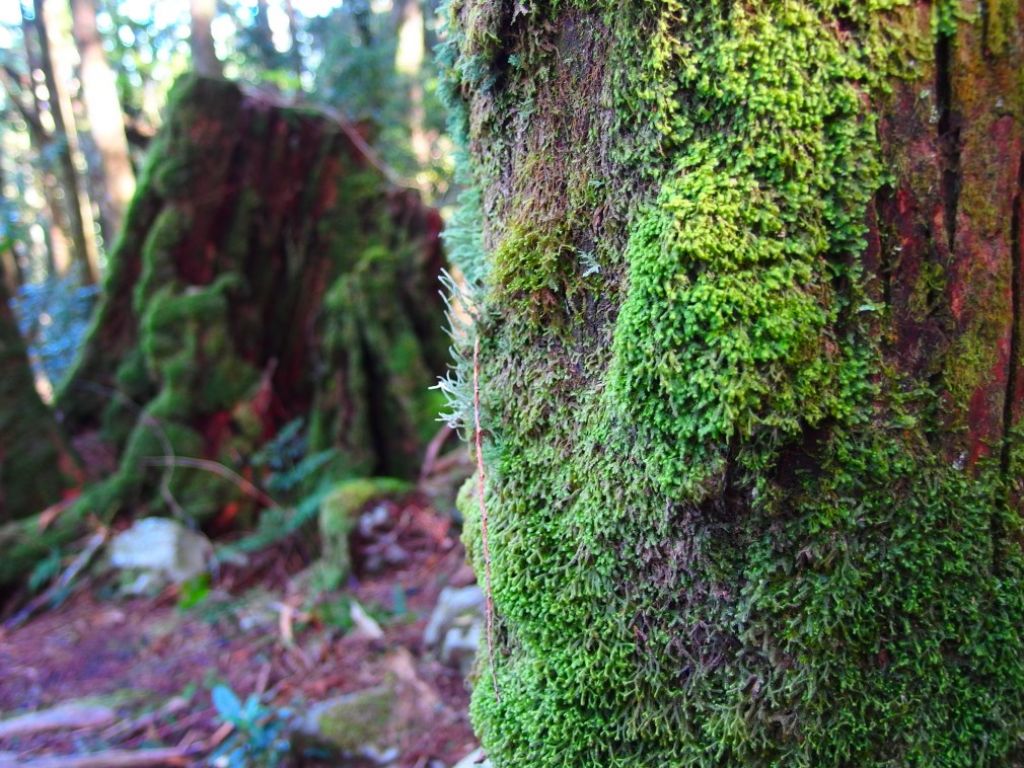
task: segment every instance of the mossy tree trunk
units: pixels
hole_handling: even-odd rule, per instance
[[[454,404],[471,431],[481,422],[487,486],[482,501],[470,485],[462,496],[471,555],[493,598],[494,620],[473,700],[473,719],[495,766],[1011,766],[1024,761],[1024,562],[1021,555],[1021,364],[1024,3],[1019,0],[712,2],[565,2],[549,4],[451,0],[443,62],[468,192],[452,233],[453,259],[472,282],[465,300],[477,323],[462,345]]]
[[[25,346],[9,303],[6,280],[0,267],[0,524],[40,513],[49,505],[60,500],[63,494],[81,481],[81,474],[51,413],[37,393]]]
[[[438,394],[427,389],[444,365],[446,343],[437,279],[443,263],[439,241],[440,217],[413,192],[391,188],[353,140],[353,129],[315,111],[284,107],[226,81],[190,76],[175,85],[165,127],[152,147],[121,237],[113,252],[103,296],[82,353],[58,394],[57,407],[71,435],[99,429],[120,452],[120,468],[112,478],[90,489],[74,510],[108,517],[118,510],[184,513],[201,523],[245,499],[238,485],[217,474],[181,465],[169,473],[166,465],[196,460],[216,462],[243,476],[261,479],[252,457],[287,424],[301,418],[308,428],[308,453],[331,452],[321,474],[339,477],[381,474],[410,477],[418,466],[420,451],[437,427]]]

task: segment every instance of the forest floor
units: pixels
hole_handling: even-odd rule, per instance
[[[61,605],[13,629],[0,630],[0,766],[115,765],[111,756],[108,763],[54,762],[55,756],[132,753],[163,749],[171,756],[165,764],[203,765],[240,734],[212,702],[211,690],[224,685],[244,700],[254,694],[264,708],[263,724],[292,717],[316,702],[401,679],[402,706],[420,714],[405,720],[422,726],[403,729],[392,745],[398,752],[387,763],[396,768],[450,767],[476,746],[467,717],[468,692],[461,671],[442,664],[423,642],[424,627],[443,587],[473,584],[453,522],[419,497],[400,503],[388,502],[393,536],[405,554],[400,565],[365,572],[363,554],[376,544],[368,539],[353,543],[354,574],[344,589],[311,601],[309,572],[312,558],[303,539],[294,536],[248,558],[245,564],[224,565],[198,596],[172,586],[153,597],[119,597],[111,573],[82,582]],[[96,705],[112,715],[85,726],[3,737],[3,719],[12,715],[70,704],[78,708]],[[351,625],[351,601],[357,601],[383,635]],[[247,765],[321,765],[307,758],[290,757],[279,763],[243,761]],[[364,765],[356,758],[343,765]]]

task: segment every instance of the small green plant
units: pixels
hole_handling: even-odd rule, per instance
[[[57,576],[60,571],[62,563],[61,551],[57,548],[52,549],[47,557],[37,563],[29,575],[28,584],[29,590],[33,593],[40,591],[44,586]]]
[[[181,586],[178,599],[178,608],[184,611],[195,607],[203,602],[209,596],[211,585],[209,573],[204,573],[183,582]]]
[[[252,457],[252,463],[269,471],[266,483],[269,490],[276,493],[289,493],[298,490],[332,459],[336,455],[336,451],[332,449],[308,454],[307,447],[308,443],[304,419],[298,418],[286,423],[268,443]]]
[[[211,758],[211,765],[221,768],[274,768],[281,765],[289,750],[289,743],[285,733],[285,725],[291,713],[285,709],[273,709],[262,704],[257,694],[249,694],[244,703],[231,688],[224,684],[216,684],[211,691],[212,702],[222,720],[233,725],[235,729],[230,736]]]

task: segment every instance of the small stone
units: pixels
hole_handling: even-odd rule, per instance
[[[130,528],[117,535],[110,544],[110,563],[119,569],[140,571],[137,586],[143,589],[151,588],[162,579],[178,585],[207,572],[213,557],[213,549],[208,539],[201,534],[190,530],[177,521],[166,518],[145,518],[135,522]]]
[[[462,588],[447,587],[441,591],[437,603],[424,632],[424,642],[427,647],[436,647],[447,632],[461,616],[480,616],[483,610],[484,602],[484,595],[478,586],[473,585]]]
[[[394,735],[393,730],[392,714],[397,704],[397,695],[394,686],[383,685],[333,698],[313,705],[296,727],[299,732],[342,753],[355,754],[366,754],[369,748],[381,754],[388,749]]]
[[[361,535],[368,538],[373,535],[376,530],[386,525],[390,518],[388,506],[385,504],[377,504],[364,514],[360,516],[358,528]]]
[[[358,478],[340,482],[321,503],[318,518],[323,560],[340,578],[341,583],[348,576],[351,566],[351,557],[349,549],[349,536],[362,522],[361,509],[376,499],[398,496],[409,491],[409,484],[392,478]],[[374,521],[387,518],[387,505],[377,503],[369,513],[368,525],[374,526]]]
[[[371,639],[380,639],[384,637],[384,633],[378,622],[371,617],[356,600],[352,600],[350,606],[350,616],[353,622],[356,632]]]
[[[478,748],[467,755],[458,762],[453,768],[491,768],[491,762],[485,758],[485,754],[483,748]]]
[[[292,741],[298,746],[309,745],[338,754],[333,765],[346,766],[345,760],[357,757],[371,760],[379,765],[393,765],[401,755],[395,746],[406,742],[410,734],[421,734],[435,726],[439,713],[444,712],[444,705],[430,686],[418,673],[415,660],[406,648],[399,648],[382,660],[386,672],[383,682],[378,686],[338,697],[314,705],[293,723]]]
[[[446,633],[441,647],[440,656],[442,662],[447,665],[458,668],[463,676],[467,676],[471,671],[479,647],[482,630],[482,623],[481,619],[476,619],[468,627],[452,626]]]

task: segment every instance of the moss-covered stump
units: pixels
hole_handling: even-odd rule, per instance
[[[182,465],[182,459],[214,461],[245,477],[260,480],[249,459],[285,426],[300,418],[308,425],[308,453],[333,452],[325,473],[335,477],[381,474],[409,477],[418,466],[420,449],[436,428],[437,395],[428,388],[444,364],[443,304],[437,294],[437,278],[443,264],[439,241],[440,217],[412,191],[394,188],[368,158],[354,129],[318,112],[280,105],[226,81],[189,76],[174,86],[164,128],[154,143],[121,236],[113,252],[104,294],[81,357],[59,393],[57,406],[72,433],[99,428],[120,449],[120,469],[113,478],[91,491],[85,503],[102,516],[127,506],[181,512],[201,522],[242,497],[239,484],[202,468]]]
[[[326,495],[318,509],[318,524],[322,555],[320,581],[334,588],[343,584],[352,567],[349,538],[357,526],[359,514],[371,501],[396,497],[410,493],[415,488],[410,482],[386,477],[348,479],[341,482]]]
[[[47,506],[61,499],[63,493],[81,482],[81,472],[60,431],[51,411],[41,400],[36,390],[25,346],[9,303],[5,281],[0,278],[0,524],[42,512]]]
[[[453,403],[470,432],[480,421],[487,481],[482,504],[472,483],[462,498],[470,556],[493,597],[494,619],[472,701],[473,720],[495,767],[963,767],[1024,765],[1024,560],[1021,553],[1021,249],[1024,130],[1022,2],[798,0],[510,3],[496,0],[449,0],[444,68],[468,193],[452,237],[453,259],[474,284],[465,300],[478,321],[462,342]]]

